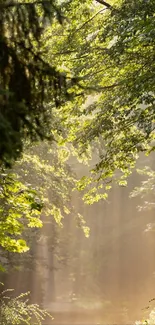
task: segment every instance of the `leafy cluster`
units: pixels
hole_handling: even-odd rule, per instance
[[[49,313],[44,310],[43,310],[36,304],[30,304],[28,298],[29,292],[23,294],[23,293],[16,297],[10,296],[10,292],[14,291],[11,289],[6,289],[1,293],[0,300],[0,314],[1,324],[4,325],[11,325],[9,324],[16,325],[25,324],[30,325],[32,324],[37,325],[41,325],[47,316],[52,318],[52,317]]]
[[[45,142],[32,147],[23,154],[22,158],[16,163],[14,167],[14,171],[20,176],[21,180],[25,183],[29,183],[39,193],[44,204],[44,208],[42,212],[43,217],[53,217],[58,225],[62,225],[62,221],[65,215],[69,214],[71,211],[70,200],[71,190],[73,189],[75,182],[75,176],[69,165],[70,164],[65,163],[69,156],[69,150],[63,148],[59,148],[55,145],[50,145]]]
[[[0,179],[0,235],[0,246],[4,249],[11,252],[23,252],[28,250],[25,240],[22,239],[22,234],[26,226],[31,228],[36,227],[41,227],[42,223],[40,219],[40,215],[42,207],[42,202],[37,193],[37,192],[27,185],[27,186],[20,182],[16,175],[10,173],[6,174],[2,173]]]

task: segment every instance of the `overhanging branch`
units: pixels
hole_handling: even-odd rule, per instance
[[[95,1],[105,6],[106,8],[112,10],[110,9],[114,9],[113,8],[110,4],[103,0],[97,0]]]
[[[102,86],[104,87],[100,86],[84,86],[78,83],[78,85],[77,83],[78,87],[86,91],[88,90],[89,91],[99,92],[113,89],[114,88],[119,86],[121,84],[117,83],[107,86]]]

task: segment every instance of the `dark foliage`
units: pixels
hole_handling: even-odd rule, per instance
[[[23,2],[13,1],[5,1],[1,0],[0,3],[0,163],[4,163],[6,166],[10,166],[13,160],[17,159],[22,151],[24,140],[28,139],[32,141],[39,139],[50,138],[52,123],[52,106],[57,106],[65,100],[67,96],[66,83],[65,75],[58,72],[51,62],[47,61],[47,55],[45,56],[41,48],[41,37],[43,33],[44,25],[48,23],[53,19],[57,17],[61,24],[61,9],[55,4],[54,0],[48,1],[40,1],[36,2],[32,1]]]

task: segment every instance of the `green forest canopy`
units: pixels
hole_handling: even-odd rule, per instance
[[[105,191],[111,187],[110,181],[116,177],[116,170],[119,177],[119,185],[126,185],[126,178],[131,173],[140,152],[144,152],[148,156],[154,149],[154,24],[154,14],[155,2],[151,1],[120,1],[107,3],[103,1],[85,1],[82,7],[77,1],[70,2],[65,12],[69,17],[64,26],[55,24],[55,32],[53,27],[53,37],[50,41],[50,55],[57,64],[65,65],[66,69],[70,70],[75,77],[72,81],[70,92],[76,93],[76,99],[61,108],[63,126],[66,130],[66,141],[74,145],[79,155],[88,150],[96,141],[100,145],[100,157],[89,178],[85,176],[79,183],[78,189],[83,189],[94,182],[96,183],[86,195],[85,200],[90,203],[106,197]],[[80,9],[81,15],[77,15]]]
[[[125,172],[133,165],[138,152],[144,151],[149,153],[152,149],[154,112],[154,22],[154,1],[119,1],[115,3],[108,3],[102,1],[84,1],[82,5],[75,1],[63,1],[60,6],[57,2],[47,1],[7,2],[1,1],[1,64],[0,68],[1,80],[1,125],[1,159],[6,161],[17,156],[22,149],[22,140],[31,135],[33,141],[38,134],[41,138],[51,136],[51,130],[54,123],[53,106],[61,105],[62,119],[68,124],[76,143],[82,150],[90,143],[96,139],[101,138],[104,143],[104,148],[97,168],[102,171],[102,178],[112,174],[117,167]],[[86,108],[80,104],[86,100],[88,95],[92,95],[94,99],[90,106]],[[73,98],[72,94],[76,95],[76,99],[66,106],[62,105],[66,99]],[[77,15],[80,9],[81,15]],[[48,16],[50,20],[44,20]]]
[[[17,192],[17,196],[23,210],[23,200],[27,200],[27,189],[24,188],[24,195],[19,190],[23,185],[11,177],[12,186],[6,189],[8,175],[4,168],[12,166],[27,146],[34,142],[46,139],[55,141],[60,145],[66,146],[77,156],[81,157],[85,153],[89,155],[94,145],[99,148],[99,157],[96,165],[88,177],[84,177],[78,183],[78,189],[82,190],[89,185],[89,190],[84,197],[86,202],[90,204],[107,196],[106,191],[111,188],[111,180],[116,177],[116,170],[119,177],[119,185],[125,185],[127,176],[131,173],[140,152],[150,154],[154,149],[154,118],[155,114],[154,93],[155,84],[154,80],[155,66],[154,62],[155,32],[154,20],[155,10],[155,1],[118,1],[86,0],[81,3],[77,0],[69,1],[6,1],[0,0],[0,40],[1,44],[0,63],[0,79],[1,83],[0,96],[0,160],[3,171],[1,181],[1,199],[4,203],[2,209],[3,218],[6,214],[9,199],[9,209],[15,209],[12,194]],[[37,193],[30,190],[34,208]],[[12,234],[20,232],[19,224],[15,224]],[[34,213],[40,216],[40,206],[36,205]],[[4,234],[9,230],[4,223],[2,230]],[[7,248],[8,243],[2,245]],[[29,209],[32,214],[34,209]]]

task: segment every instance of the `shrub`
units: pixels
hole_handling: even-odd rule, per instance
[[[3,325],[25,325],[23,324],[30,325],[41,325],[43,320],[44,321],[46,317],[52,317],[46,310],[42,310],[37,304],[30,304],[28,298],[29,292],[25,293],[21,293],[20,295],[16,297],[10,296],[10,293],[13,292],[13,289],[7,289],[2,292],[0,296],[0,324]]]

